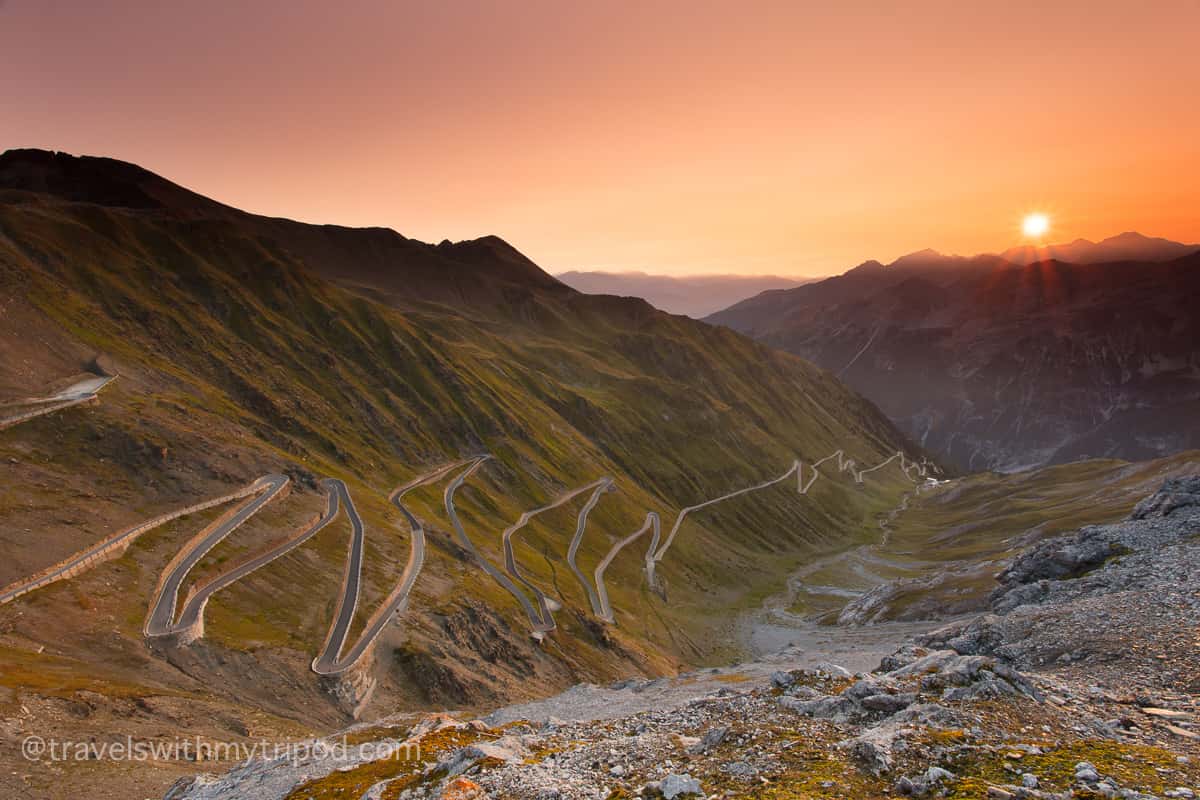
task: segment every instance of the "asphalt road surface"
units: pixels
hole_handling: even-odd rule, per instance
[[[431,472],[417,477],[393,491],[389,499],[405,517],[411,531],[409,560],[395,588],[367,622],[363,632],[343,657],[342,652],[356,608],[361,581],[361,566],[363,538],[362,525],[344,484],[339,481],[330,481],[338,485],[338,493],[345,498],[354,531],[347,559],[346,578],[333,622],[321,652],[312,663],[313,671],[324,676],[342,672],[354,665],[369,649],[394,616],[406,607],[409,597],[422,568],[425,555],[425,538],[423,526],[402,502],[404,495],[421,486],[437,481],[454,469],[473,462],[459,461],[441,467]]]
[[[327,479],[321,483],[327,491],[327,510],[317,521],[299,534],[265,553],[218,576],[189,594],[178,620],[167,633],[186,630],[198,624],[201,620],[206,604],[212,595],[304,544],[332,521],[339,511],[338,494],[331,485],[334,481]]]
[[[188,573],[213,547],[250,518],[275,497],[286,487],[289,479],[285,475],[273,474],[259,479],[256,484],[261,487],[261,493],[245,502],[219,520],[204,537],[180,553],[168,567],[167,571],[160,580],[158,593],[145,625],[144,632],[147,637],[165,636],[175,632],[173,623],[179,588]]]
[[[51,396],[29,399],[7,405],[45,406],[0,420],[0,430],[5,429],[41,416],[90,401],[96,397],[98,392],[118,376],[98,376],[80,381],[68,388]]]
[[[577,516],[576,530],[569,552],[572,558],[582,536],[588,514],[598,501],[601,494],[609,489],[614,483],[610,478],[602,478],[591,483],[566,492],[551,503],[522,513],[517,522],[502,532],[502,544],[506,571],[514,578],[534,594],[542,624],[548,630],[552,630],[556,627],[551,608],[552,603],[542,591],[522,574],[517,566],[512,542],[513,536],[539,514],[560,507],[585,491],[593,490],[592,495]]]

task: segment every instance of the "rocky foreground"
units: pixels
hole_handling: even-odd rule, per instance
[[[407,758],[318,757],[252,762],[220,777],[202,776],[173,787],[170,800],[233,798],[525,798],[539,800],[656,797],[870,798],[895,796],[973,798],[1196,798],[1200,792],[1200,478],[1171,479],[1121,524],[1088,527],[1032,546],[999,575],[990,613],[950,624],[906,645],[870,673],[853,674],[833,664],[791,670],[798,654],[786,651],[767,661],[652,681],[629,681],[608,687],[581,686],[548,701],[501,710],[479,721],[434,714],[412,726],[395,719],[350,730],[342,742],[420,746],[420,755]]]

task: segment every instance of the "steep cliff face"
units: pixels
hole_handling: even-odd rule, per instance
[[[1049,260],[1019,266],[994,255],[961,260],[922,252],[885,267],[871,262],[834,279],[792,290],[764,294],[707,318],[816,361],[877,403],[899,426],[930,450],[962,468],[1008,470],[1087,457],[1150,458],[1200,445],[1200,320],[1200,254],[1167,260],[1080,264]]]

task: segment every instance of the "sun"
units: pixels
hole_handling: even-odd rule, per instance
[[[1027,237],[1032,238],[1040,238],[1048,232],[1050,221],[1048,216],[1043,213],[1030,213],[1023,218],[1022,225],[1023,234]]]

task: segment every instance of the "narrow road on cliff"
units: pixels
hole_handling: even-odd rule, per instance
[[[112,376],[98,376],[80,381],[64,390],[49,396],[38,398],[32,398],[4,405],[31,406],[41,406],[0,420],[0,431],[41,416],[56,412],[64,409],[96,400],[99,392],[118,376]]]

